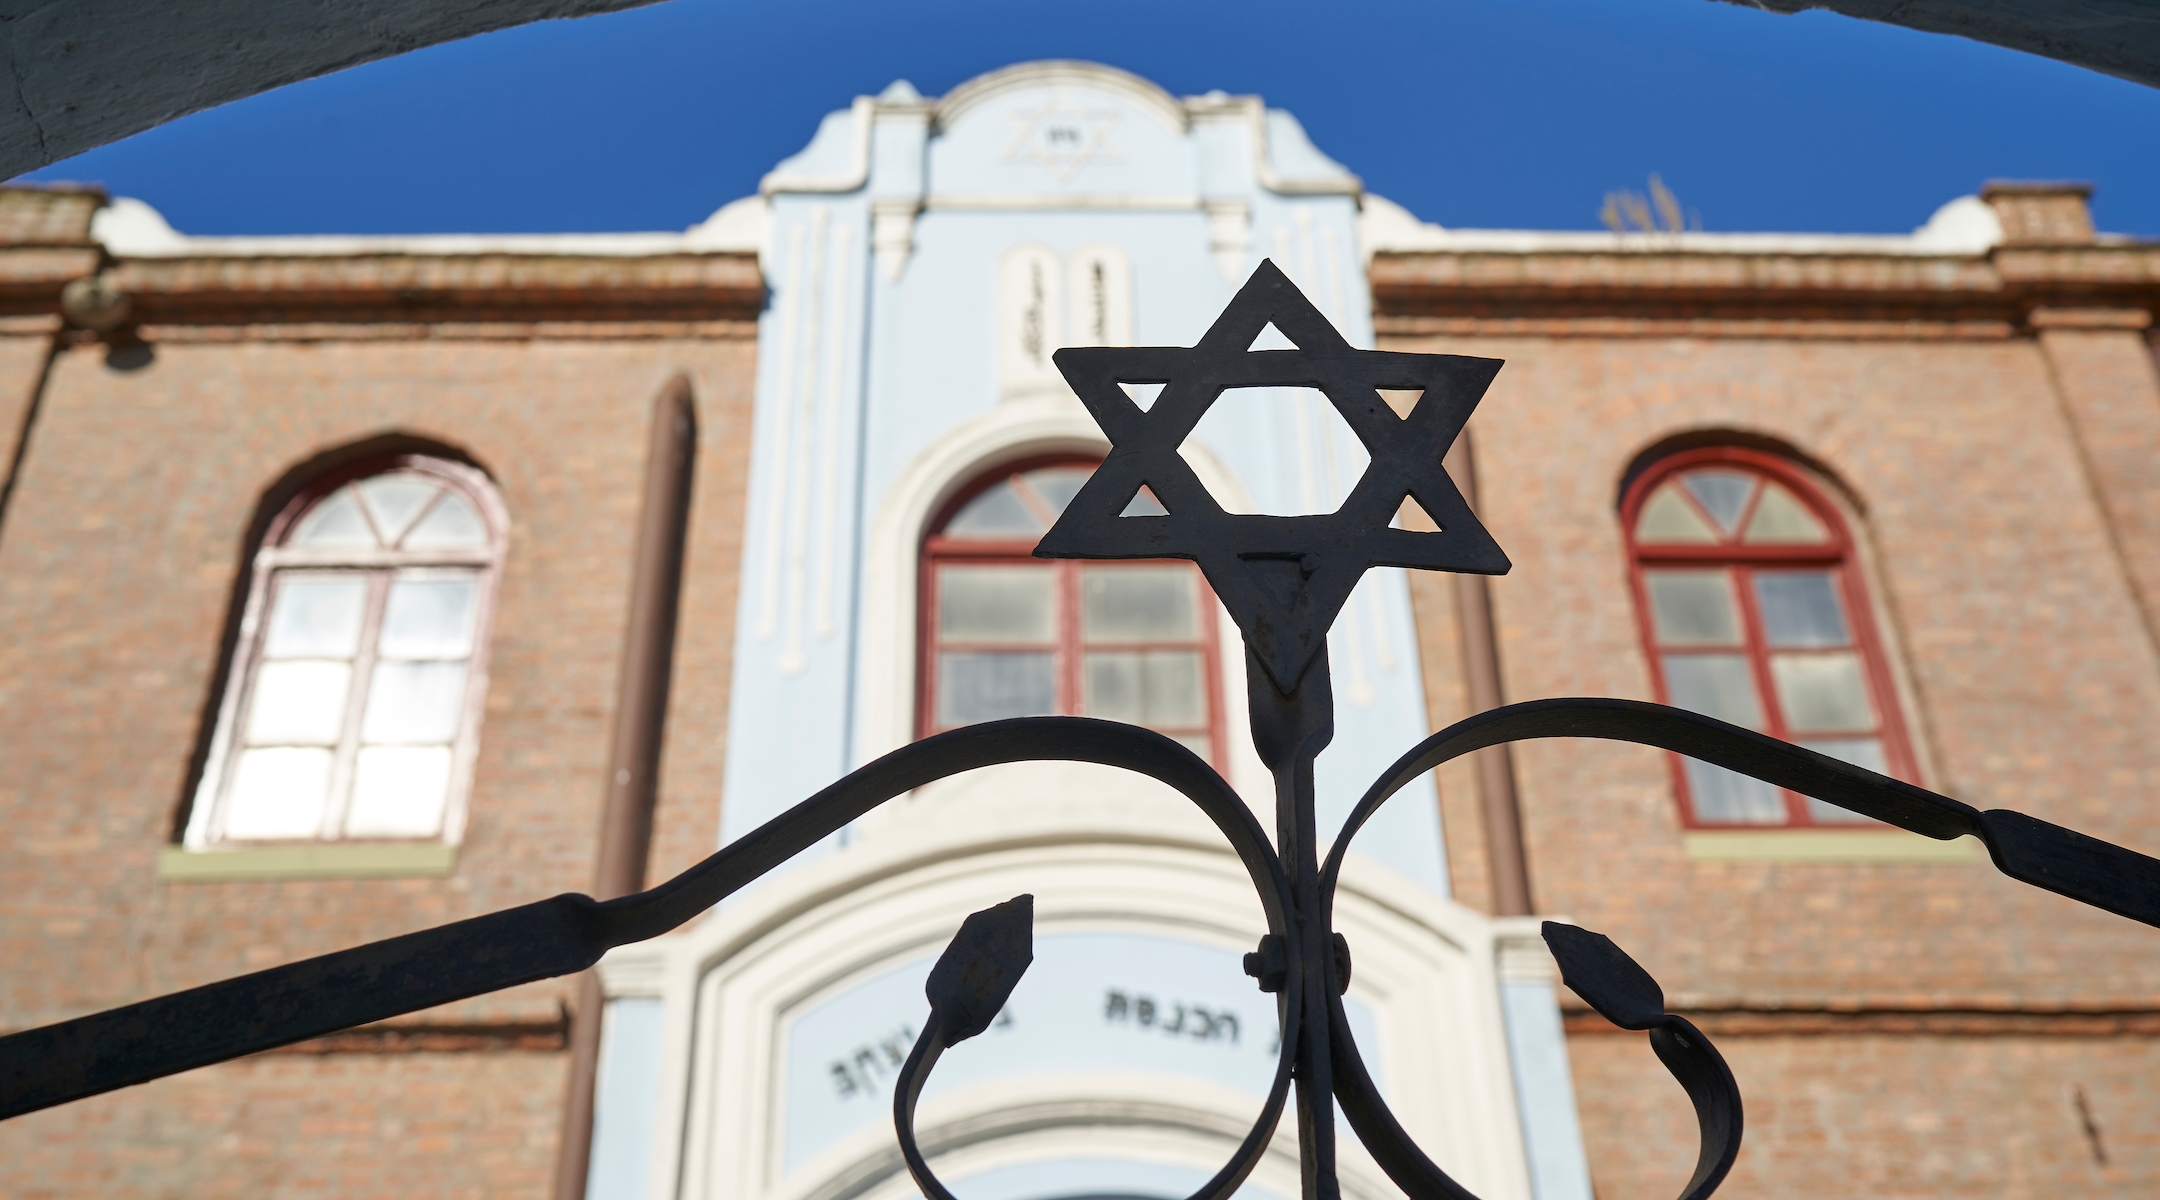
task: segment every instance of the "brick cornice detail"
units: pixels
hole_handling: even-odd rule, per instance
[[[1894,1035],[1899,1036],[2160,1037],[2160,1008],[2146,1006],[2101,1010],[2010,1010],[1983,1008],[1725,1009],[1675,1008],[1713,1037]],[[1570,1036],[1628,1033],[1593,1011],[1570,1008],[1563,1012],[1563,1028]]]
[[[764,304],[764,282],[754,254],[665,254],[647,257],[511,255],[179,258],[122,260],[114,269],[115,282],[133,301],[138,320],[162,325],[425,322],[728,320],[753,318]]]
[[[2055,328],[2141,331],[2154,326],[2153,312],[2144,309],[2084,308],[2043,307],[2035,307],[2028,315],[2027,324],[2036,329],[2051,329]]]
[[[1681,333],[1676,323],[1694,323],[1693,333],[1746,335],[1748,325],[1780,327],[1774,336],[1804,336],[1796,327],[1816,323],[1866,326],[1877,336],[1992,336],[1992,330],[2022,327],[2033,309],[2152,311],[2160,308],[2160,242],[2000,248],[1987,257],[1953,258],[1907,255],[1814,255],[1759,253],[1536,251],[1525,253],[1466,251],[1376,255],[1369,276],[1380,321],[1444,318],[1479,326],[1542,322],[1541,333]],[[1623,331],[1567,327],[1616,320],[1648,324]]]

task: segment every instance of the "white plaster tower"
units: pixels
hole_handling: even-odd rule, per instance
[[[1295,119],[1248,96],[1173,97],[1143,79],[1103,66],[1052,61],[997,70],[928,101],[903,82],[827,117],[811,143],[715,222],[761,222],[770,301],[763,324],[721,837],[731,841],[859,765],[932,729],[997,715],[1080,711],[1153,725],[1195,747],[1265,814],[1272,789],[1244,731],[1242,655],[1234,625],[1177,570],[1031,564],[1023,550],[1105,441],[1049,361],[1059,346],[1192,344],[1262,257],[1274,259],[1354,345],[1371,346],[1371,313],[1358,240],[1360,181],[1314,148]],[[1265,927],[1241,866],[1202,816],[1165,787],[1109,768],[1021,763],[957,776],[892,803],[686,931],[613,954],[590,1194],[595,1200],[913,1197],[892,1136],[890,1080],[925,1012],[923,977],[965,914],[1024,891],[1036,895],[1036,961],[993,1030],[945,1059],[918,1124],[940,1174],[967,1200],[1183,1196],[1209,1177],[1245,1133],[1273,1077],[1275,1007],[1238,966]],[[1335,918],[1358,954],[1346,1007],[1394,1111],[1441,1165],[1491,1200],[1588,1200],[1549,968],[1531,922],[1488,918],[1450,900],[1436,798],[1428,781],[1397,796],[1366,829],[1348,863]],[[1291,514],[1333,511],[1363,470],[1365,451],[1318,393],[1279,387],[1223,399],[1182,450],[1226,510]],[[1427,733],[1407,588],[1398,570],[1370,571],[1332,633],[1339,731],[1317,767],[1323,837],[1385,765]],[[1291,1200],[1298,1192],[1294,1130],[1285,1129],[1243,1194]],[[1347,1135],[1341,1175],[1346,1196],[1395,1194]]]

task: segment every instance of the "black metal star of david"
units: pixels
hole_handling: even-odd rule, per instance
[[[1355,350],[1272,261],[1263,261],[1195,347],[1065,348],[1053,360],[1113,444],[1111,451],[1033,552],[1044,558],[1186,558],[1200,567],[1278,689],[1290,693],[1325,642],[1326,632],[1366,569],[1381,565],[1503,575],[1511,564],[1438,465],[1502,365],[1497,359]],[[1312,387],[1324,393],[1371,455],[1370,465],[1337,512],[1294,517],[1226,514],[1177,450],[1224,390],[1260,386]],[[1438,532],[1412,531],[1392,525],[1406,495],[1438,524]],[[1120,516],[1144,484],[1169,515]],[[1271,322],[1297,349],[1256,351],[1248,348]],[[1379,389],[1422,391],[1408,415],[1398,417]],[[1152,406],[1144,411],[1120,384],[1165,384]]]

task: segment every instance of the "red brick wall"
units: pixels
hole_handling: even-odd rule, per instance
[[[1517,564],[1492,586],[1508,700],[1567,695],[1652,697],[1615,509],[1622,476],[1637,454],[1681,432],[1725,429],[1784,442],[1821,463],[1858,503],[1852,519],[1869,547],[1870,582],[1933,787],[1982,807],[2011,807],[2152,853],[2159,851],[2160,666],[2039,345],[2031,337],[1923,340],[1463,336],[1390,339],[1389,346],[1492,356],[1508,361],[1475,420],[1482,517]],[[1536,906],[1612,935],[1656,974],[1676,1009],[2153,1009],[2160,1000],[2160,942],[2153,931],[2010,881],[1985,864],[1864,864],[1690,861],[1663,753],[1604,743],[1541,741],[1516,746]],[[2160,1167],[2160,1109],[2140,1077],[2154,1065],[2152,1039],[1857,1036],[1724,1038],[1749,1106],[1749,1138],[1731,1195],[2149,1195]],[[1694,1126],[1682,1097],[1633,1035],[1571,1037],[1586,1136],[1601,1200],[1673,1194],[1692,1163]],[[1458,661],[1452,611],[1438,590],[1419,596],[1427,663]],[[2095,1169],[2065,1097],[2081,1083],[2101,1116],[2115,1166]],[[1452,860],[1483,853],[1456,822],[1449,826]]]
[[[652,400],[671,373],[689,370],[698,396],[702,438],[674,708],[696,716],[671,743],[658,843],[670,863],[714,843],[724,716],[753,345],[744,326],[737,336],[701,339],[204,341],[153,329],[154,361],[138,370],[114,369],[98,345],[75,346],[55,363],[0,550],[0,823],[1,1024],[26,1027],[590,885]],[[155,858],[173,830],[249,523],[264,489],[292,466],[328,449],[392,431],[462,447],[494,475],[513,523],[492,635],[490,678],[467,831],[455,873],[447,878],[159,882]],[[538,1195],[552,1166],[564,1062],[560,1053],[483,1051],[462,1054],[263,1059],[0,1124],[0,1194],[52,1185],[57,1162],[111,1162],[61,1189],[76,1195],[191,1194],[252,1192],[255,1180],[298,1191],[340,1177],[307,1130],[319,1129],[380,1188],[337,1195]],[[552,981],[466,1002],[428,1021],[559,1029],[570,981]],[[202,1185],[154,1190],[159,1153]],[[402,1103],[439,1135],[416,1139],[391,1133]],[[501,1173],[463,1161],[467,1150],[519,1162]],[[282,1114],[262,1126],[223,1110]]]
[[[2160,748],[2145,733],[2160,712],[2160,668],[2032,341],[1827,342],[1664,339],[1448,340],[1444,348],[1509,360],[1476,419],[1483,516],[1517,566],[1493,585],[1508,697],[1651,695],[1614,507],[1621,476],[1637,453],[1680,431],[1723,428],[1776,438],[1813,455],[1854,492],[1875,568],[1871,583],[1908,690],[1907,718],[1936,768],[1925,783],[1983,807],[2012,807],[2147,851],[2160,849],[2160,812],[2146,801],[2160,783]],[[2037,1004],[2077,996],[2144,1000],[2160,982],[2150,931],[2006,880],[1983,865],[1712,864],[1686,860],[1664,755],[1610,744],[1543,741],[1517,746],[1534,888],[1543,911],[1568,913],[1636,948],[1672,991],[1694,1001],[2005,994]]]
[[[160,1080],[134,1089],[17,1119],[0,1128],[0,1191],[19,1200],[95,1197],[104,1200],[246,1197],[250,1200],[449,1200],[521,1200],[548,1195],[560,1122],[564,1074],[559,1053],[267,1054]]]
[[[2160,1189],[2160,1039],[2133,1038],[1869,1035],[1853,1037],[1727,1037],[1718,1039],[1746,1098],[1747,1138],[1720,1200],[1780,1200],[1800,1196],[1925,1198],[1929,1200],[2052,1200],[2075,1197],[2148,1197]],[[1679,1193],[1693,1167],[1697,1133],[1685,1096],[1658,1065],[1641,1034],[1572,1037],[1569,1047],[1598,1200],[1663,1200]],[[2106,1162],[2098,1162],[2075,1096],[2079,1089]]]

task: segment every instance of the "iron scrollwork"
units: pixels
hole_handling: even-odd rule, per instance
[[[1264,262],[1195,347],[1060,349],[1055,361],[1114,446],[1035,551],[1045,557],[1193,559],[1243,632],[1253,741],[1275,780],[1277,822],[1272,840],[1229,784],[1187,748],[1151,730],[1080,717],[1033,717],[986,723],[926,738],[867,764],[662,885],[605,903],[574,893],[0,1038],[0,1120],[393,1016],[591,967],[608,949],[665,934],[893,797],[960,772],[1030,759],[1087,762],[1138,772],[1172,787],[1207,815],[1245,866],[1269,928],[1245,968],[1277,1000],[1282,1037],[1271,1093],[1239,1149],[1193,1200],[1228,1198],[1257,1165],[1295,1091],[1305,1197],[1338,1198],[1333,1117],[1338,1107],[1389,1178],[1418,1200],[1475,1200],[1421,1151],[1390,1112],[1360,1058],[1342,1002],[1351,972],[1350,946],[1332,928],[1332,903],[1350,842],[1378,808],[1411,780],[1453,758],[1502,743],[1552,737],[1609,739],[1677,751],[1936,840],[1977,836],[2005,875],[2149,925],[2160,926],[2160,861],[2010,810],[1987,810],[1701,715],[1655,704],[1611,699],[1555,699],[1508,705],[1453,724],[1406,752],[1357,803],[1323,860],[1315,826],[1313,761],[1334,733],[1326,632],[1363,573],[1374,565],[1504,574],[1509,562],[1438,465],[1500,367],[1496,360],[1355,350],[1273,264]],[[1228,515],[1175,451],[1225,389],[1251,386],[1309,386],[1322,391],[1372,455],[1369,469],[1337,512],[1317,517]],[[1696,1168],[1680,1200],[1704,1200],[1726,1176],[1739,1149],[1744,1113],[1732,1074],[1702,1031],[1668,1011],[1653,977],[1604,935],[1548,921],[1542,932],[1567,984],[1617,1026],[1640,1031],[1695,1105],[1701,1137]],[[952,1200],[916,1142],[915,1102],[942,1053],[988,1027],[1032,960],[1032,897],[1023,896],[969,917],[933,970],[926,990],[932,1012],[896,1083],[895,1122],[908,1170],[930,1200]],[[1407,496],[1435,518],[1438,532],[1397,529],[1393,518]],[[1143,485],[1163,503],[1167,516],[1119,515]],[[1380,389],[1421,390],[1407,417],[1387,407]],[[1155,404],[1143,411],[1119,384],[1164,384]],[[1271,322],[1297,349],[1249,350]]]

